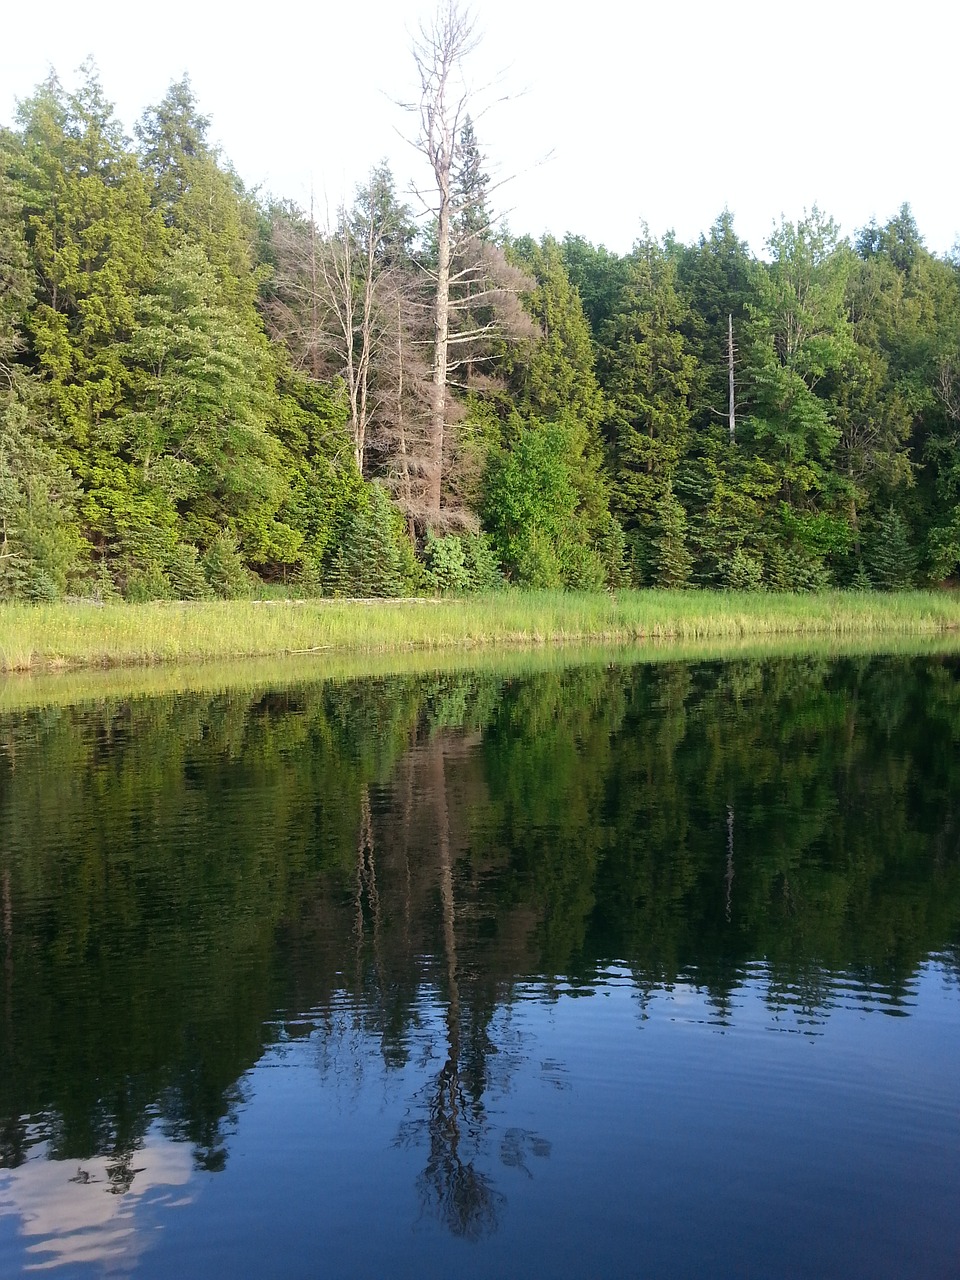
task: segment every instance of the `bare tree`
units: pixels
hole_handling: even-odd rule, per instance
[[[408,211],[395,200],[390,172],[382,165],[373,170],[366,186],[358,190],[354,208],[340,207],[334,225],[319,232],[312,211],[308,219],[297,211],[281,210],[274,221],[275,268],[272,297],[266,309],[274,335],[283,338],[297,365],[315,379],[341,377],[348,403],[348,422],[357,468],[366,475],[371,433],[395,396],[394,382],[400,376],[393,355],[400,339],[395,328],[409,309],[397,304],[404,292],[408,264],[405,260],[406,242],[411,234]]]
[[[473,17],[454,0],[443,0],[431,23],[422,25],[412,50],[420,84],[419,101],[403,105],[418,115],[419,131],[412,143],[428,162],[431,176],[430,191],[416,191],[427,213],[434,219],[436,239],[435,260],[423,266],[429,283],[429,309],[432,322],[429,419],[425,477],[426,523],[432,527],[462,522],[462,515],[449,507],[444,511],[444,482],[449,472],[452,375],[460,369],[470,370],[478,359],[486,358],[477,344],[514,326],[529,327],[517,302],[518,291],[532,286],[525,274],[508,264],[502,252],[490,241],[485,189],[472,189],[457,180],[462,169],[460,143],[465,128],[472,146],[476,146],[468,110],[472,98],[464,74],[464,62],[480,43]]]

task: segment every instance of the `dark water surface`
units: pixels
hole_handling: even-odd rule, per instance
[[[575,666],[526,674],[437,674],[96,702],[0,715],[0,1276],[48,1268],[55,1276],[718,1276],[957,1277],[960,1266],[960,658],[937,656]]]

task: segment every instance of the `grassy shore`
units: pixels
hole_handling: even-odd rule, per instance
[[[474,650],[485,647],[581,643],[620,644],[757,640],[791,637],[843,637],[924,636],[960,630],[960,596],[949,593],[907,593],[891,595],[840,593],[803,596],[701,592],[629,592],[598,594],[507,592],[461,600],[222,602],[127,604],[0,605],[0,669],[3,673],[217,661],[235,658],[346,652],[368,655],[417,650]]]
[[[508,680],[571,667],[725,661],[831,660],[842,657],[905,656],[960,654],[960,634],[953,631],[928,635],[886,634],[879,636],[790,636],[692,641],[666,640],[617,645],[551,645],[432,650],[401,650],[376,654],[334,651],[317,654],[127,667],[80,668],[9,673],[0,679],[0,716],[38,707],[66,706],[115,698],[147,698],[171,694],[244,694],[321,682],[340,685],[359,679],[489,673]]]

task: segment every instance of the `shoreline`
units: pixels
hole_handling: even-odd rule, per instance
[[[782,595],[699,591],[598,594],[511,591],[476,597],[356,600],[343,599],[124,603],[0,604],[0,672],[4,675],[194,664],[318,655],[379,655],[418,652],[470,652],[575,645],[635,646],[719,642],[947,636],[960,630],[960,594],[944,592],[876,593],[829,592],[817,595]]]

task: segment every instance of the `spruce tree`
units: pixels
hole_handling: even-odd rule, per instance
[[[682,506],[673,492],[672,487],[667,485],[658,503],[657,514],[656,557],[657,585],[664,588],[673,589],[685,587],[689,584],[692,566],[692,559],[687,546],[687,530],[685,513]]]
[[[872,582],[881,589],[890,591],[907,589],[914,585],[918,556],[911,542],[907,526],[899,512],[891,505],[879,519],[869,550],[868,565]]]

